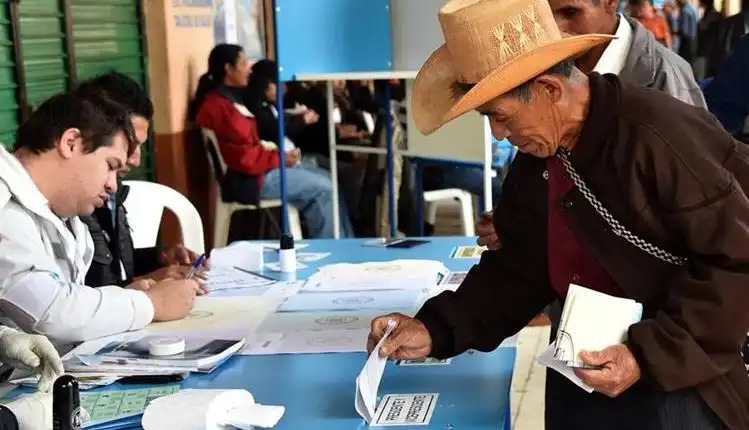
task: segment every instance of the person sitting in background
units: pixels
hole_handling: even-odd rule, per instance
[[[424,169],[423,180],[423,186],[425,191],[453,188],[461,189],[469,192],[476,196],[484,196],[484,168],[478,167],[439,165],[431,165],[427,163]],[[492,139],[492,150],[493,156],[492,165],[499,168],[493,171],[491,182],[492,201],[496,204],[500,200],[503,179],[506,168],[510,163],[516,149],[506,140],[501,140]]]
[[[195,119],[197,124],[214,132],[217,138],[220,152],[230,171],[234,171],[235,177],[246,179],[243,191],[245,200],[276,199],[281,196],[279,146],[262,142],[258,134],[258,121],[242,101],[249,79],[250,66],[240,45],[220,44],[213,48],[209,56],[208,72],[201,77],[194,103]],[[307,223],[310,235],[315,238],[332,238],[334,234],[332,185],[328,173],[317,169],[297,165],[302,156],[298,148],[286,152],[286,192],[289,202],[299,209]],[[352,234],[345,203],[340,205],[341,227],[341,237],[350,237]]]
[[[638,20],[644,27],[650,30],[656,40],[670,49],[672,48],[672,42],[671,33],[667,22],[664,16],[657,12],[649,0],[630,0],[629,4],[631,9],[632,16]]]
[[[0,363],[19,369],[28,370],[41,375],[37,385],[37,392],[32,394],[26,394],[0,407],[0,430],[43,430],[52,429],[52,395],[50,391],[56,378],[62,375],[64,371],[62,362],[58,353],[48,339],[41,335],[26,334],[3,326],[0,330]]]
[[[365,119],[363,112],[356,107],[353,103],[346,80],[337,80],[333,82],[335,107],[334,114],[334,122],[336,125],[337,136],[336,137],[339,143],[344,144],[348,141],[359,141],[367,138],[371,135],[370,128]],[[371,125],[373,131],[374,124]]]
[[[119,180],[117,193],[110,195],[105,205],[95,209],[93,214],[82,216],[81,219],[87,226],[95,247],[92,264],[86,276],[86,285],[93,287],[112,285],[127,286],[135,281],[140,283],[170,279],[184,279],[198,255],[181,245],[167,248],[154,247],[134,249],[124,204],[130,189]],[[142,148],[148,137],[149,123],[153,115],[153,105],[147,94],[138,83],[123,74],[112,72],[84,82],[79,86],[79,92],[86,93],[100,94],[123,106],[130,114],[137,145],[119,173],[120,178],[126,176],[131,169],[139,168],[141,161]],[[201,271],[197,276],[203,276]]]
[[[137,145],[129,111],[103,96],[72,91],[49,98],[18,128],[13,155],[0,147],[0,315],[25,331],[44,334],[57,344],[77,342],[142,328],[151,322],[183,318],[191,310],[199,285],[193,281],[165,281],[152,285],[145,291],[116,287],[90,288],[84,283],[94,252],[94,245],[86,227],[78,216],[91,214],[96,206],[101,206],[117,188],[117,174]]]
[[[255,62],[252,66],[246,93],[242,99],[243,103],[255,117],[257,124],[259,139],[279,144],[278,132],[277,89],[278,71],[275,61],[265,59]],[[296,148],[295,142],[307,126],[317,123],[320,117],[317,112],[302,105],[297,105],[292,109],[284,109],[284,124],[287,143],[291,145],[290,149]]]

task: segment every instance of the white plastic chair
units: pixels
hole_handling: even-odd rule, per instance
[[[429,224],[434,224],[436,220],[436,216],[439,203],[452,200],[456,200],[460,203],[461,209],[461,218],[464,236],[475,236],[474,217],[474,211],[472,199],[472,195],[467,191],[455,188],[445,189],[429,191],[424,191],[425,210],[426,214],[425,219]]]
[[[224,202],[222,198],[220,186],[214,171],[211,175],[217,188],[216,195],[216,199],[214,203],[214,211],[215,215],[213,244],[214,248],[224,247],[227,243],[231,218],[236,211],[243,210],[265,210],[282,207],[282,203],[280,199],[266,199],[260,200],[259,205],[244,204],[235,202]],[[212,169],[219,168],[222,174],[226,173],[227,166],[219,150],[218,143],[215,133],[211,130],[203,128],[202,133],[207,152],[211,150],[207,145],[211,145],[217,159],[219,166],[215,166],[213,158],[209,155],[209,161]],[[290,230],[295,240],[302,240],[302,233],[300,217],[298,209],[289,203],[287,206],[289,225]],[[265,213],[260,216],[266,216]]]
[[[164,208],[168,209],[175,214],[179,222],[184,246],[192,251],[201,254],[205,251],[202,220],[197,210],[187,198],[172,188],[157,183],[135,180],[123,182],[131,188],[124,204],[132,233],[132,237],[135,249],[156,246],[159,229]]]

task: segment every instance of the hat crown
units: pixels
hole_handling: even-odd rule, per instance
[[[547,0],[451,0],[440,9],[439,18],[449,54],[454,68],[453,72],[459,82],[473,84],[478,82],[503,65],[541,45],[562,39]]]

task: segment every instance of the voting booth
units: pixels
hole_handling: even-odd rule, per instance
[[[444,4],[444,0],[373,0],[361,1],[339,0],[276,0],[274,12],[276,39],[276,56],[281,81],[327,81],[331,168],[334,196],[334,221],[338,223],[338,192],[336,154],[338,150],[357,152],[384,153],[387,158],[388,204],[391,237],[395,237],[397,228],[393,174],[393,159],[399,150],[392,147],[392,118],[387,118],[387,148],[378,152],[378,148],[337,147],[332,120],[333,103],[332,80],[407,79],[407,102],[410,109],[410,90],[419,68],[425,61],[444,41],[437,17],[439,8]],[[486,119],[472,112],[447,125],[430,136],[424,136],[416,129],[409,111],[407,134],[407,150],[401,152],[404,156],[460,162],[484,166],[484,206],[491,209],[491,134]],[[285,209],[286,195],[282,189],[282,200]],[[340,229],[336,223],[336,239]],[[278,129],[284,127],[282,118]]]

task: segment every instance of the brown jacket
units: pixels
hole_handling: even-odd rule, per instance
[[[740,357],[740,347],[749,327],[749,200],[744,192],[749,186],[749,149],[726,133],[707,111],[686,104],[657,91],[629,86],[612,75],[590,74],[591,105],[579,140],[569,159],[598,198],[621,223],[642,238],[689,259],[687,267],[676,267],[654,258],[615,235],[576,188],[559,201],[566,220],[583,245],[588,247],[626,294],[644,305],[643,321],[630,327],[628,343],[643,370],[644,380],[658,390],[670,391],[696,386],[704,399],[731,430],[749,429],[749,378]],[[494,215],[503,248],[485,253],[456,293],[446,292],[428,301],[416,316],[427,325],[433,340],[433,356],[451,357],[469,349],[492,351],[503,339],[515,333],[556,297],[549,283],[547,259],[547,185],[543,175],[546,161],[520,153],[512,164],[503,189],[503,197]]]

